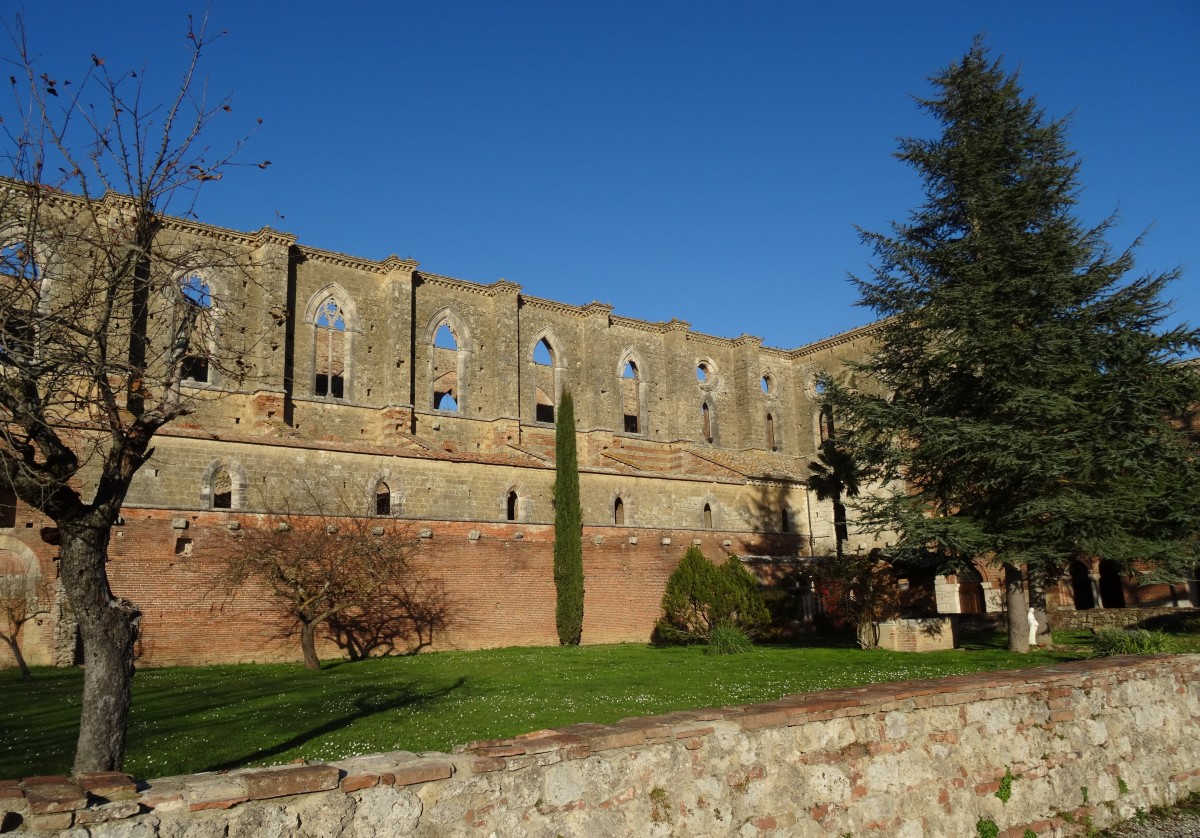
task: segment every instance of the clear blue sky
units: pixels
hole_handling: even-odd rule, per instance
[[[1172,288],[1179,319],[1200,322],[1200,4],[1196,0],[985,2],[719,2],[671,0],[580,2],[341,2],[212,0],[211,24],[230,33],[210,51],[205,67],[212,92],[233,94],[233,111],[211,135],[216,146],[263,118],[243,160],[272,160],[266,171],[247,166],[206,189],[199,208],[202,221],[243,230],[269,225],[295,234],[306,244],[366,257],[412,256],[427,270],[487,284],[504,276],[529,293],[579,305],[600,299],[621,314],[651,320],[681,318],[697,330],[727,336],[758,334],[769,345],[791,348],[870,321],[845,276],[868,271],[870,255],[853,228],[882,229],[920,201],[918,179],[892,157],[898,136],[937,133],[910,97],[929,93],[927,78],[960,56],[979,32],[1053,117],[1071,114],[1070,141],[1083,160],[1080,214],[1089,223],[1120,210],[1111,242],[1120,248],[1148,228],[1138,265],[1147,271],[1183,266],[1184,278]],[[186,13],[204,8],[166,0],[97,2],[29,3],[24,10],[32,44],[52,76],[78,78],[95,52],[112,68],[144,68],[151,94],[173,80],[185,56]]]

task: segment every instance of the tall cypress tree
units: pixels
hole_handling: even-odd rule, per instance
[[[900,557],[934,559],[945,572],[980,558],[1005,570],[1011,649],[1025,651],[1028,637],[1022,575],[1028,572],[1034,597],[1073,558],[1104,557],[1131,569],[1152,566],[1167,577],[1196,562],[1200,499],[1197,447],[1167,421],[1200,400],[1200,368],[1177,362],[1200,346],[1200,330],[1165,325],[1171,308],[1162,296],[1177,270],[1132,277],[1133,248],[1114,253],[1105,240],[1113,219],[1089,228],[1075,216],[1079,163],[1066,144],[1064,121],[1050,120],[977,41],[967,55],[934,78],[935,96],[918,102],[942,126],[939,138],[902,140],[898,156],[924,180],[924,203],[887,233],[861,233],[877,257],[871,278],[855,280],[864,304],[883,318],[876,352],[830,394],[852,434],[855,455],[904,489],[864,505],[864,518],[898,531]]]
[[[582,516],[580,504],[579,481],[573,401],[570,391],[564,391],[558,410],[555,443],[555,481],[553,491],[555,514],[554,560],[554,579],[557,593],[556,608],[556,622],[560,645],[578,645],[581,639],[584,607],[584,582],[582,552]]]

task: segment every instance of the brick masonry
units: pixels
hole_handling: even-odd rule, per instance
[[[1200,789],[1200,655],[1090,660],[1037,669],[895,683],[791,696],[766,704],[688,711],[603,725],[583,724],[465,745],[448,754],[392,752],[321,764],[291,765],[138,782],[120,773],[0,781],[0,811],[10,828],[95,836],[259,835],[568,836],[619,835],[678,836],[963,836],[976,834],[979,820],[992,821],[1003,838],[1082,835]]]

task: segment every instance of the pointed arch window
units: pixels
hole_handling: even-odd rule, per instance
[[[506,500],[506,521],[517,521],[518,519],[520,498],[516,490],[513,489],[508,492]]]
[[[347,346],[346,335],[347,329],[346,316],[342,306],[335,297],[329,297],[320,307],[314,323],[315,331],[314,395],[338,399],[345,399],[347,374],[346,353]]]
[[[388,484],[381,480],[376,484],[375,491],[375,516],[386,517],[392,515],[392,493]]]
[[[556,404],[562,389],[565,364],[559,348],[560,343],[549,330],[544,330],[540,337],[535,340],[529,356],[529,373],[534,395],[533,412],[534,422],[552,425],[556,420]]]
[[[766,440],[768,451],[778,451],[778,447],[776,437],[775,424],[773,414],[768,413],[766,417]]]
[[[703,507],[702,518],[703,516],[703,525],[705,529],[713,529],[713,514],[711,506],[709,503],[705,503]]]
[[[714,418],[708,402],[706,401],[701,404],[701,425],[702,437],[705,442],[710,444],[714,442]]]
[[[207,333],[211,330],[213,310],[213,294],[210,286],[200,275],[190,274],[183,280],[181,287],[184,322],[180,324],[180,337],[187,340],[187,353],[180,360],[180,381],[203,384],[214,383],[210,361],[210,344]]]
[[[214,472],[211,479],[212,509],[232,509],[232,479],[227,468],[220,466]]]
[[[447,412],[462,413],[464,409],[462,390],[464,376],[467,370],[466,347],[469,343],[463,331],[463,324],[451,310],[445,309],[438,313],[430,323],[425,335],[429,345],[430,403],[433,409]]]
[[[620,388],[622,403],[622,427],[625,432],[635,434],[642,432],[642,382],[638,365],[632,358],[628,358],[622,366]]]
[[[614,500],[613,509],[613,524],[616,526],[623,526],[625,523],[625,513],[624,504],[621,498],[619,496]]]

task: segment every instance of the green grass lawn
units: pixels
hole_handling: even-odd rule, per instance
[[[1003,637],[980,637],[956,651],[917,654],[862,650],[824,640],[796,646],[762,646],[742,655],[705,656],[700,648],[657,648],[633,644],[577,647],[511,648],[329,663],[321,673],[306,671],[299,664],[184,667],[141,670],[136,674],[126,770],[144,778],[306,758],[322,760],[387,750],[447,751],[456,744],[586,721],[602,723],[677,710],[773,700],[787,694],[870,683],[1049,664],[1086,655],[1087,646],[1072,645],[1057,651],[1015,655],[1003,650]],[[68,771],[75,742],[82,677],[80,670],[41,668],[27,685],[12,668],[0,671],[0,779]],[[1082,638],[1063,636],[1059,642],[1076,643]]]

